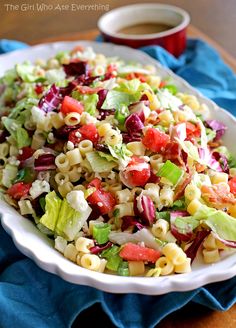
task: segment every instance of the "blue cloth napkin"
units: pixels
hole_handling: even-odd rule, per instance
[[[0,327],[36,328],[63,328],[70,327],[79,313],[96,303],[100,303],[103,309],[117,327],[122,328],[150,328],[154,326],[169,314],[179,309],[191,301],[205,306],[211,309],[223,311],[229,309],[236,301],[236,277],[226,281],[212,284],[187,292],[175,292],[160,296],[146,296],[135,294],[119,295],[102,292],[94,288],[71,284],[56,276],[42,270],[33,262],[21,254],[15,247],[11,239],[0,226]],[[177,59],[160,47],[152,46],[141,48],[145,52],[157,59],[165,66],[170,68],[188,81],[207,96],[211,98],[221,106],[236,114],[236,78],[233,72],[221,59],[214,49],[200,40],[188,40],[186,52]],[[6,52],[27,46],[16,41],[2,40],[0,44],[0,53]]]

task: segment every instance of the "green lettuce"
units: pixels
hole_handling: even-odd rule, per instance
[[[118,91],[114,90],[109,90],[111,91],[108,91],[106,98],[102,106],[102,109],[116,109],[120,108],[125,105],[126,106],[138,100],[140,98],[135,97],[134,95],[123,92]]]
[[[61,236],[67,240],[70,241],[74,240],[76,236],[81,229],[85,222],[88,218],[92,210],[88,205],[87,209],[82,212],[77,211],[70,206],[66,199],[63,199],[61,205],[58,219],[55,230],[58,235]]]
[[[45,81],[45,78],[37,76],[35,68],[37,68],[26,61],[25,63],[16,65],[16,71],[18,75],[24,82],[28,82],[32,83],[33,82],[41,82]]]
[[[98,104],[99,96],[96,94],[86,94],[84,95],[77,91],[73,91],[72,93],[72,97],[77,100],[82,102],[82,103],[84,106],[85,111],[89,113],[90,115],[95,116],[96,112],[97,102]]]
[[[41,217],[40,222],[44,226],[52,231],[54,231],[57,223],[59,214],[60,212],[62,201],[56,194],[55,191],[51,191],[53,192],[48,193],[45,198],[46,203],[45,206],[45,214]]]
[[[105,157],[101,157],[98,152],[90,152],[86,154],[86,157],[90,164],[94,172],[99,172],[97,173],[106,172],[110,172],[115,166],[116,168],[117,163],[113,161],[108,161]]]
[[[28,133],[25,129],[21,127],[21,122],[20,124],[17,120],[9,118],[10,117],[3,117],[2,120],[2,122],[5,128],[7,129],[11,136],[15,141],[19,149],[20,148],[27,146],[29,146],[31,143],[31,139],[28,134]]]

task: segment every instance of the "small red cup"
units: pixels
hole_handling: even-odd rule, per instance
[[[136,4],[117,8],[108,12],[101,17],[98,22],[98,27],[105,41],[117,44],[129,46],[133,48],[137,48],[149,45],[158,45],[164,48],[172,54],[177,57],[184,52],[186,45],[186,30],[190,20],[189,13],[178,7],[162,4],[147,3],[149,4]],[[159,23],[174,26],[163,32],[148,34],[125,34],[118,32],[120,30],[126,27],[139,24],[144,24],[147,23]]]

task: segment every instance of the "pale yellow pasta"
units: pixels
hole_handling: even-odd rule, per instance
[[[169,224],[166,220],[162,219],[160,219],[155,223],[154,223],[151,229],[152,232],[154,236],[162,240],[166,240],[165,239],[166,234],[169,229]]]
[[[186,258],[185,262],[181,263],[182,264],[175,265],[174,269],[175,273],[187,273],[191,272],[191,260],[190,258]]]
[[[57,113],[55,112],[51,112],[50,114],[49,112],[49,116],[51,121],[52,126],[56,129],[59,129],[61,127],[65,124],[64,122],[64,118],[62,113],[61,112]]]
[[[93,151],[93,145],[92,141],[88,140],[83,140],[79,143],[78,147],[82,156],[85,156],[85,154]]]
[[[109,185],[109,191],[113,193],[118,192],[116,191],[121,191],[122,189],[122,184],[120,183],[116,183]]]
[[[78,172],[78,168],[77,166],[73,166],[68,172],[69,179],[71,182],[75,182],[79,180],[81,176],[81,174],[82,173]]]
[[[182,93],[178,93],[177,96],[182,100],[184,104],[188,105],[193,111],[198,110],[200,106],[200,104],[195,95],[184,94]]]
[[[129,272],[130,276],[136,276],[143,275],[145,272],[145,266],[143,261],[129,261],[128,264]]]
[[[86,172],[84,176],[85,176],[86,181],[88,182],[92,181],[95,177],[95,173],[93,172]]]
[[[211,178],[211,180],[212,184],[227,183],[228,181],[228,174],[223,172],[215,172],[215,173]]]
[[[229,172],[230,177],[233,177],[231,178],[236,177],[236,168],[231,168],[230,167]]]
[[[70,112],[72,113],[67,114],[64,119],[65,124],[71,126],[79,124],[80,122],[81,117],[79,113],[74,112]]]
[[[97,271],[101,273],[103,273],[105,270],[107,262],[108,261],[104,259],[100,259],[100,265]]]
[[[134,216],[133,202],[126,202],[128,203],[119,204],[114,207],[114,211],[115,210],[117,209],[118,211],[117,217],[120,218],[124,217],[125,216]]]
[[[131,151],[134,155],[140,156],[144,156],[145,155],[145,151],[146,149],[142,142],[134,141],[135,142],[131,142],[127,143],[127,149]]]
[[[36,130],[32,138],[32,142],[31,147],[34,149],[39,149],[41,148],[45,145],[46,139],[42,132],[41,132],[38,130]]]
[[[204,262],[208,264],[213,263],[214,263],[220,260],[220,255],[218,249],[209,250],[205,249],[204,248],[202,252],[203,254],[203,258]]]
[[[29,119],[25,121],[24,126],[27,130],[35,130],[36,126],[36,124],[31,120]]]
[[[112,127],[110,123],[102,123],[98,126],[97,131],[98,129],[98,133],[100,137],[104,137],[108,131],[109,132],[112,128]]]
[[[151,183],[147,183],[145,186],[145,191],[144,189],[143,194],[150,197],[157,207],[160,203],[160,188],[158,184]]]
[[[159,114],[158,116],[160,120],[160,124],[164,126],[168,127],[174,122],[174,118],[172,112],[169,110],[165,110],[160,113]]]
[[[91,239],[83,237],[79,237],[76,241],[75,244],[75,248],[76,246],[77,251],[85,253],[85,254],[90,253],[89,247],[90,248],[94,246],[94,241]]]
[[[193,200],[192,200],[189,204],[187,208],[188,213],[191,215],[193,215],[200,209],[202,205],[199,200],[195,199]]]
[[[54,244],[55,249],[57,249],[60,253],[64,254],[67,244],[67,242],[63,237],[59,236],[58,235],[55,239],[55,246]]]
[[[145,90],[143,93],[143,95],[146,95],[150,103],[149,107],[150,107],[151,110],[155,110],[160,107],[160,103],[159,100],[158,100],[156,95],[150,90]]]
[[[115,146],[121,143],[122,142],[122,138],[121,134],[116,130],[112,129],[108,131],[107,131],[104,137],[105,142],[106,144],[111,146]]]
[[[66,154],[66,156],[69,162],[70,166],[71,166],[81,163],[83,159],[82,158],[80,151],[78,148],[75,148],[75,149],[67,151]]]
[[[76,262],[76,260],[78,252],[76,248],[73,244],[69,243],[71,244],[69,244],[65,247],[64,256],[68,259],[74,262]]]
[[[152,268],[154,269],[149,269],[146,274],[145,276],[148,277],[159,277],[161,273],[161,268]]]
[[[126,203],[132,200],[132,196],[131,191],[127,188],[125,189],[116,191],[115,195],[116,195],[117,202],[120,204],[122,203]]]
[[[80,166],[85,172],[92,173],[90,172],[94,173],[90,164],[88,160],[86,159],[85,159],[80,163]]]
[[[63,198],[66,197],[66,196],[69,192],[73,190],[74,187],[72,183],[70,182],[66,182],[63,184],[58,186],[58,190],[61,195]]]
[[[164,256],[162,256],[156,261],[155,266],[156,268],[160,268],[161,270],[160,275],[165,276],[165,275],[169,275],[174,272],[174,266],[171,260],[168,258]]]
[[[189,120],[191,118],[189,117],[190,115],[187,111],[179,110],[175,110],[177,111],[173,112],[174,119],[176,123],[185,122]]]
[[[35,212],[30,201],[31,200],[22,200],[18,201],[18,203],[20,210],[21,215],[23,215],[34,214]]]
[[[61,185],[69,181],[69,177],[68,173],[58,172],[55,176],[54,178],[57,184],[60,185]]]
[[[193,184],[188,184],[185,189],[184,194],[187,200],[191,201],[195,199],[200,199],[201,197],[201,191],[198,187]]]
[[[37,122],[37,129],[47,132],[51,130],[53,126],[52,127],[52,123],[51,120],[49,116],[45,116],[44,120]]]
[[[158,171],[160,167],[160,164],[164,163],[163,162],[163,157],[161,155],[157,154],[150,156],[150,164],[152,168],[156,171]]]
[[[203,247],[209,250],[217,249],[218,248],[216,242],[216,240],[212,234],[209,234],[205,239],[203,243]]]
[[[60,67],[59,61],[55,58],[52,58],[48,60],[47,63],[47,68],[51,69],[55,69]]]
[[[70,168],[70,163],[68,158],[65,153],[60,153],[55,159],[55,163],[58,169],[62,172],[68,172]]]
[[[7,162],[7,158],[2,156],[0,156],[0,169],[3,169],[5,166]]]
[[[93,254],[84,254],[80,259],[80,265],[85,268],[94,271],[98,271],[100,267],[101,263],[101,260],[97,255]]]
[[[183,263],[186,259],[186,255],[184,252],[177,244],[173,243],[168,243],[162,248],[162,252],[174,265],[178,265]]]
[[[148,80],[147,80],[149,85],[154,88],[156,88],[160,85],[161,79],[161,77],[160,76],[150,75],[149,77],[148,75]]]
[[[6,157],[9,153],[9,144],[6,142],[2,143],[0,145],[0,156],[2,157]]]
[[[74,186],[73,190],[78,190],[79,191],[80,190],[84,192],[86,189],[83,185],[79,184],[81,185]]]
[[[17,147],[14,145],[10,145],[9,151],[9,155],[11,156],[15,156],[18,155],[19,151]]]
[[[174,198],[174,192],[171,188],[171,187],[166,185],[164,186],[163,187],[160,192],[160,202],[163,206],[168,207],[166,206],[171,206],[173,204]]]

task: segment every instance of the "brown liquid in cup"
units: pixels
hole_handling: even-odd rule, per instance
[[[173,28],[173,26],[167,24],[161,23],[141,23],[139,24],[133,25],[125,27],[117,31],[118,33],[127,34],[133,34],[137,35],[144,34],[151,34],[163,32]]]

